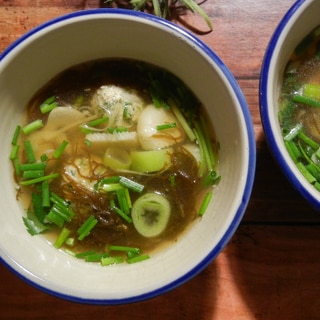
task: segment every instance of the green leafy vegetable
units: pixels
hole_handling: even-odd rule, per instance
[[[70,230],[64,227],[61,231],[59,235],[54,244],[55,247],[57,248],[61,248],[61,247],[65,242],[69,236],[71,232]]]
[[[27,217],[23,217],[23,221],[26,227],[28,232],[32,235],[36,235],[41,233],[47,230],[48,229],[45,225],[41,223],[34,213],[30,209],[27,213]]]

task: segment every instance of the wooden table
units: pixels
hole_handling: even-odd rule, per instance
[[[130,305],[118,306],[99,306],[83,305],[61,300],[39,291],[22,281],[3,266],[0,266],[0,319],[172,319],[263,320],[320,319],[320,240],[318,244],[320,229],[320,217],[292,187],[287,181],[272,158],[266,145],[259,115],[258,86],[260,69],[264,53],[269,40],[275,28],[285,13],[293,4],[295,0],[207,0],[202,6],[209,14],[214,26],[213,32],[206,34],[207,29],[201,18],[190,13],[181,17],[176,22],[190,28],[220,56],[236,77],[243,91],[249,105],[254,125],[257,144],[257,165],[256,178],[251,200],[242,223],[227,247],[204,271],[182,286],[162,296],[146,301]],[[0,51],[28,30],[49,19],[72,11],[100,7],[103,1],[93,0],[0,0]]]

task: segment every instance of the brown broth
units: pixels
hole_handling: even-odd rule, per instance
[[[183,148],[181,143],[172,146],[173,151],[170,155],[171,166],[161,173],[155,174],[137,174],[130,172],[122,172],[121,175],[131,179],[145,186],[144,192],[154,192],[162,195],[169,200],[171,207],[171,216],[167,227],[159,236],[148,238],[141,236],[136,230],[133,225],[124,221],[111,207],[110,200],[114,195],[90,190],[85,186],[115,174],[111,169],[104,166],[103,157],[105,150],[100,148],[94,148],[86,143],[85,134],[76,126],[58,134],[58,130],[54,131],[56,142],[45,147],[40,147],[38,158],[44,149],[57,148],[64,139],[68,141],[67,151],[57,160],[50,158],[48,162],[48,173],[59,173],[60,177],[51,181],[50,190],[71,203],[70,207],[77,215],[70,221],[64,224],[71,232],[70,237],[77,238],[77,230],[92,213],[98,220],[98,224],[83,241],[77,241],[72,248],[65,247],[76,252],[95,249],[103,252],[108,245],[118,245],[138,247],[145,252],[149,252],[169,242],[175,242],[183,233],[198,217],[199,204],[204,194],[209,189],[203,187],[198,174],[199,169],[195,158]],[[152,102],[148,92],[150,85],[149,81],[146,77],[146,73],[162,74],[164,71],[154,66],[131,60],[108,59],[89,62],[69,69],[56,77],[40,90],[32,99],[26,109],[25,124],[41,118],[46,125],[49,116],[40,112],[39,105],[50,96],[55,96],[58,105],[67,108],[71,106],[77,110],[85,111],[86,117],[91,119],[92,113],[88,107],[96,90],[103,85],[115,85],[136,90],[147,104]],[[83,185],[66,174],[67,168],[80,167],[77,162],[80,157],[83,169],[74,174],[85,181]],[[198,100],[189,92],[195,104],[192,111],[197,118],[201,114],[206,118]],[[26,140],[32,139],[32,135],[39,134],[44,138],[53,133],[44,129],[21,138],[20,145]],[[217,155],[218,147],[214,137],[213,130],[207,124],[213,147]],[[51,240],[56,238],[61,229],[55,227],[48,233]],[[131,199],[132,203],[142,194],[131,192]],[[28,161],[23,150],[19,155],[23,162]],[[128,129],[129,132],[136,130],[134,122]],[[68,122],[73,123],[73,118],[69,118]],[[21,193],[26,189],[31,187],[23,187]],[[175,183],[170,179],[175,176]],[[37,192],[33,185],[33,192]],[[30,198],[24,201],[30,202]],[[20,181],[20,177],[15,178]]]

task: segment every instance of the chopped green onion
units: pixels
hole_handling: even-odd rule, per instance
[[[20,148],[20,145],[14,145],[12,148],[9,158],[11,159],[9,160],[13,160],[17,158],[18,157],[18,153]]]
[[[306,135],[301,131],[297,134],[297,136],[312,148],[315,150],[316,150],[320,147],[319,144]]]
[[[302,174],[307,180],[311,184],[316,182],[316,178],[310,173],[304,165],[303,163],[299,162],[297,163],[296,164],[299,170]]]
[[[64,140],[59,146],[55,152],[54,151],[53,157],[54,159],[58,159],[61,155],[67,146],[68,144],[68,142]]]
[[[296,137],[302,129],[302,124],[298,123],[300,124],[298,124],[289,131],[289,133],[288,133],[284,136],[284,140],[287,141],[289,141]]]
[[[149,173],[161,171],[171,164],[171,153],[170,149],[158,149],[160,150],[135,151],[131,151],[130,155],[132,163],[131,164],[131,170],[139,172]]]
[[[27,157],[29,163],[34,163],[36,161],[35,156],[31,142],[32,141],[26,140],[24,144],[25,145],[25,149]]]
[[[213,169],[215,165],[215,160],[212,148],[212,145],[210,141],[209,137],[206,136],[206,132],[200,123],[196,122],[195,123],[196,130],[195,132],[199,145],[201,154],[203,157],[203,159],[201,159],[201,162],[205,162],[206,166],[206,169],[209,171],[213,170]],[[203,171],[202,174],[204,173]]]
[[[212,198],[213,194],[212,192],[207,192],[205,195],[203,200],[200,206],[199,211],[200,212],[198,212],[200,216],[203,216],[207,209],[210,202]]]
[[[50,207],[50,195],[49,182],[50,181],[46,180],[42,182],[42,186],[41,190],[42,194],[42,206],[45,207]]]
[[[32,201],[33,209],[35,214],[39,220],[39,221],[44,222],[47,213],[43,207],[42,194],[33,192],[31,197]]]
[[[106,257],[101,259],[101,265],[104,266],[112,265],[117,264],[125,262],[124,261],[123,257],[119,257],[121,256],[117,257]]]
[[[65,200],[56,194],[57,193],[51,192],[51,195],[50,200],[56,204],[61,206],[68,207],[69,205],[69,203]]]
[[[173,174],[171,174],[169,178],[170,180],[170,184],[171,186],[175,186],[176,184],[176,176]]]
[[[56,98],[55,96],[51,96],[40,105],[40,110],[42,114],[50,112],[52,110],[57,107],[57,103],[55,102]]]
[[[36,163],[31,163],[21,164],[20,167],[22,171],[27,171],[40,170],[44,171],[47,165],[47,164],[43,162],[38,162]]]
[[[139,262],[146,260],[150,258],[150,256],[146,254],[142,255],[140,255],[135,257],[129,258],[127,260],[128,263],[131,264]]]
[[[13,162],[15,173],[18,177],[19,175],[20,177],[21,173],[20,165],[18,157],[15,157],[13,160]]]
[[[117,190],[116,191],[117,198],[119,205],[120,209],[124,214],[128,215],[130,211],[130,204],[128,201],[127,195],[125,190],[129,190],[126,188],[121,188]]]
[[[166,228],[171,214],[171,207],[169,201],[163,196],[156,193],[149,192],[144,194],[135,201],[132,208],[131,213],[134,226],[138,233],[147,238],[159,236]]]
[[[91,133],[97,131],[97,129],[93,127],[95,127],[104,123],[108,121],[110,119],[107,117],[103,117],[101,118],[95,119],[87,123],[80,126],[81,132],[86,133],[84,134]]]
[[[27,170],[29,171],[24,171],[23,174],[23,179],[32,179],[42,177],[44,176],[44,170]]]
[[[112,209],[127,222],[130,223],[132,223],[132,219],[119,208],[114,205],[112,205]]]
[[[211,170],[202,178],[202,182],[203,186],[211,186],[216,184],[220,181],[221,177],[222,176],[218,175],[216,171],[212,170]]]
[[[70,246],[74,246],[75,242],[75,239],[70,237],[71,238],[67,238],[65,242],[66,245]]]
[[[40,156],[40,160],[43,162],[46,162],[49,158],[47,154],[44,154]]]
[[[42,121],[43,120],[38,119],[28,124],[24,127],[23,126],[22,130],[25,135],[27,135],[43,127],[44,125]]]
[[[108,121],[110,119],[107,117],[101,117],[103,118],[99,118],[91,121],[87,123],[87,126],[92,127],[102,124]]]
[[[288,152],[295,163],[298,161],[298,160],[302,155],[299,149],[296,144],[293,140],[288,140],[290,141],[285,141],[285,146]]]
[[[308,163],[310,164],[306,165],[306,169],[315,177],[317,181],[320,181],[320,168],[314,164],[312,163]]]
[[[128,188],[124,188],[124,195],[126,199],[127,200],[125,200],[130,210],[132,207],[132,203],[129,190]]]
[[[126,253],[127,259],[130,259],[136,257],[140,255],[140,253],[137,253],[129,251],[127,252]]]
[[[194,141],[196,138],[192,129],[189,125],[187,121],[175,103],[171,98],[169,101],[169,103],[170,107],[181,125],[187,135],[190,140],[190,141]]]
[[[101,259],[109,257],[109,253],[96,253],[88,255],[85,257],[85,261],[88,262],[100,262],[101,260]]]
[[[320,100],[319,100],[302,95],[301,95],[295,94],[297,95],[294,95],[292,100],[297,103],[300,103],[308,105],[312,107],[320,107]]]
[[[65,242],[69,236],[71,232],[71,230],[70,230],[65,227],[61,230],[61,231],[59,235],[54,244],[54,247],[57,248],[61,248],[61,247]]]
[[[63,207],[59,207],[58,205],[54,205],[51,209],[51,212],[53,212],[57,215],[61,217],[64,221],[69,222],[72,220],[71,218],[70,212]]]
[[[86,258],[86,257],[97,253],[95,252],[97,251],[91,250],[89,251],[88,251],[77,253],[75,255],[76,258]]]
[[[123,188],[123,186],[119,183],[113,183],[109,184],[104,184],[100,185],[98,189],[101,191],[108,192],[113,192]]]
[[[214,169],[213,168],[216,164],[216,157],[213,149],[212,142],[209,135],[207,130],[206,129],[207,125],[203,116],[200,116],[200,127],[202,135],[206,148],[206,152],[208,153],[207,158],[208,156],[208,163],[211,165],[208,165],[209,169],[210,170]]]
[[[143,185],[128,178],[121,176],[120,179],[120,184],[125,187],[136,192],[140,193],[144,190],[144,186]]]
[[[136,247],[122,246],[114,245],[110,245],[109,247],[108,245],[108,250],[113,251],[114,251],[131,252],[136,254],[140,254],[141,252],[141,250],[140,249]]]
[[[101,180],[102,185],[103,184],[118,183],[120,180],[120,176],[110,176],[112,177],[108,177]]]
[[[51,211],[46,215],[45,220],[46,221],[56,224],[58,227],[62,228],[64,224],[65,221],[64,217],[59,214],[53,210],[49,210]]]
[[[316,84],[312,84],[308,83],[303,85],[303,92],[304,96],[318,100],[320,100],[320,86]]]
[[[176,123],[169,123],[167,124],[157,125],[156,128],[156,130],[160,131],[163,130],[174,128],[176,127]]]
[[[35,184],[39,182],[44,182],[42,181],[54,179],[60,176],[58,175],[60,174],[55,173],[57,174],[51,174],[41,177],[29,180],[19,182],[21,183],[19,184],[24,186],[28,185]]]
[[[17,144],[21,129],[21,127],[22,126],[18,125],[15,130],[11,143],[13,144],[11,145],[15,145]]]
[[[98,221],[92,214],[82,225],[78,230],[78,240],[82,240],[89,235],[89,234],[94,227],[98,222]]]
[[[40,105],[40,110],[42,114],[43,114],[47,113],[51,111],[58,106],[55,100],[55,96],[51,96]]]

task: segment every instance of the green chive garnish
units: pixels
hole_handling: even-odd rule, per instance
[[[70,230],[65,227],[61,230],[61,231],[59,235],[54,244],[54,247],[57,248],[61,248],[61,247],[65,242],[69,236],[71,232]]]
[[[123,257],[106,257],[101,259],[101,265],[104,266],[112,265],[117,264],[125,262],[124,261]]]
[[[55,173],[57,174],[52,174],[37,178],[33,179],[20,182],[21,183],[19,184],[24,186],[33,184],[47,180],[55,179],[55,178],[59,177],[59,174]]]
[[[176,127],[176,123],[171,123],[167,124],[157,125],[156,128],[158,131],[169,129],[174,128]]]
[[[11,145],[16,145],[20,134],[21,128],[21,127],[22,126],[18,125],[15,130],[11,143],[13,144]]]
[[[55,152],[54,151],[53,157],[54,159],[58,159],[61,155],[67,146],[68,144],[68,142],[64,140],[59,146]]]
[[[40,105],[40,110],[42,114],[43,114],[47,113],[51,111],[58,106],[55,100],[55,96],[51,96]]]
[[[140,255],[135,257],[129,258],[127,259],[127,263],[131,264],[139,262],[146,260],[150,258],[150,256],[146,254],[142,255]]]
[[[83,224],[78,230],[78,240],[82,240],[89,235],[89,234],[94,227],[98,222],[98,221],[92,214]]]
[[[31,142],[28,140],[26,140],[24,144],[25,145],[25,149],[27,157],[29,163],[34,163],[36,161],[35,156]]]
[[[120,177],[120,184],[136,192],[137,192],[141,193],[144,189],[144,187],[143,185],[128,178],[124,177]]]
[[[42,121],[43,120],[38,119],[28,124],[24,127],[23,126],[22,130],[25,135],[27,135],[43,127],[44,125]]]
[[[202,216],[203,216],[207,209],[213,195],[213,193],[211,192],[207,192],[205,195],[203,200],[200,206],[199,211],[199,215]]]
[[[108,250],[113,251],[130,252],[137,254],[140,254],[141,252],[141,250],[140,249],[136,247],[122,246],[114,245],[110,245],[109,247],[108,245]]]

